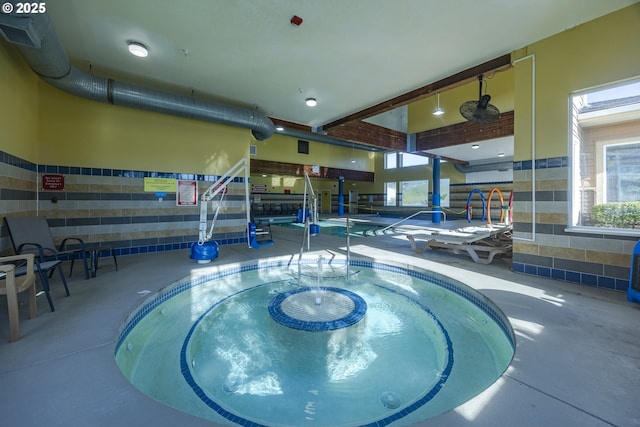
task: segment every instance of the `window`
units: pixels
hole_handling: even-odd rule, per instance
[[[385,182],[385,206],[397,206],[397,183],[395,182]]]
[[[428,189],[429,185],[429,180],[418,180],[414,181],[401,181],[401,206],[428,206],[428,197],[429,193]]]
[[[400,152],[386,152],[385,155],[385,169],[392,169],[410,167],[424,165],[429,165],[429,158],[425,156],[410,153]]]
[[[571,99],[571,148],[570,152],[571,182],[571,201],[570,226],[579,227],[593,227],[609,229],[640,229],[640,182],[637,177],[640,176],[640,80],[624,83],[574,94]]]
[[[604,178],[605,184],[604,203],[615,202],[629,202],[640,201],[640,141],[623,144],[613,144],[604,146],[604,157],[605,161]]]
[[[385,166],[384,164],[385,169],[393,169],[397,168],[397,152],[387,152],[384,157],[385,161]]]
[[[400,153],[400,167],[409,167],[423,165],[429,165],[429,158],[425,156],[418,155],[409,153]]]

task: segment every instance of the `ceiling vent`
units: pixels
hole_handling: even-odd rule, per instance
[[[34,27],[31,18],[26,18],[14,19],[7,21],[0,16],[0,32],[2,35],[8,42],[32,48],[41,48],[41,39]]]

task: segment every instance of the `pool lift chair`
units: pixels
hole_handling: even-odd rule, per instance
[[[199,263],[208,263],[219,256],[219,244],[214,240],[212,240],[214,230],[223,201],[228,189],[229,184],[242,174],[244,175],[244,188],[246,208],[246,233],[247,243],[249,247],[256,248],[267,245],[266,241],[259,244],[257,241],[257,228],[254,222],[251,221],[251,213],[249,183],[250,179],[248,165],[248,160],[245,156],[226,172],[223,176],[219,178],[200,196],[200,218],[198,232],[198,241],[192,244],[190,251],[190,258],[195,260]],[[208,222],[209,206],[210,202],[212,206],[216,204],[214,215],[209,227]]]

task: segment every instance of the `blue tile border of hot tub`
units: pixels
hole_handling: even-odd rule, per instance
[[[497,323],[509,341],[514,351],[516,346],[515,336],[507,318],[495,304],[478,292],[461,283],[459,284],[453,279],[431,273],[425,270],[419,271],[409,268],[374,262],[357,260],[352,259],[350,264],[353,266],[384,270],[408,275],[423,280],[428,281],[452,292],[464,298],[475,305]],[[129,333],[141,320],[155,308],[176,295],[207,282],[231,275],[266,268],[292,266],[291,260],[276,260],[257,264],[258,263],[231,267],[194,279],[185,279],[178,281],[167,289],[154,296],[127,319],[122,329],[115,347],[116,354]],[[346,265],[346,260],[332,260],[325,264],[334,265]]]
[[[183,377],[198,398],[205,404],[219,415],[230,421],[246,427],[269,427],[244,418],[225,409],[207,395],[206,391],[199,385],[193,376],[187,356],[190,341],[193,334],[200,323],[206,316],[220,304],[244,292],[252,290],[266,284],[259,284],[223,298],[214,304],[193,323],[183,343],[180,353],[180,367]],[[410,405],[403,408],[383,418],[359,427],[384,427],[416,411],[434,398],[444,386],[453,370],[454,358],[453,343],[446,329],[439,319],[434,315],[428,307],[416,300],[412,300],[435,321],[446,343],[446,363],[436,383],[422,396]],[[328,288],[348,292],[338,288]],[[251,270],[240,269],[242,272]],[[362,301],[366,309],[366,302]],[[266,267],[261,265],[260,269]]]
[[[273,320],[282,325],[294,329],[312,332],[317,332],[334,330],[348,327],[353,325],[360,321],[366,313],[367,309],[367,305],[363,298],[356,294],[345,289],[330,287],[319,287],[315,288],[306,287],[278,294],[271,302],[267,308]],[[307,321],[294,318],[285,313],[282,308],[282,304],[289,296],[304,292],[314,292],[315,290],[333,292],[338,293],[347,297],[354,303],[354,308],[346,315],[340,318],[329,321]]]
[[[435,284],[462,297],[480,309],[498,325],[515,351],[515,336],[507,318],[495,304],[478,292],[461,283],[457,283],[452,279],[425,271],[418,271],[414,269],[367,261],[351,260],[350,265],[353,266],[393,272],[406,275]],[[194,279],[186,279],[178,282],[167,290],[154,297],[129,318],[121,332],[115,348],[116,354],[132,329],[148,314],[164,302],[185,291],[210,281],[235,274],[268,268],[292,266],[292,262],[288,260],[277,260],[264,263],[235,266]],[[269,427],[245,419],[226,410],[208,397],[195,381],[191,373],[189,365],[186,359],[186,354],[189,338],[200,320],[212,309],[210,307],[192,326],[187,337],[183,343],[180,358],[180,368],[184,378],[197,396],[219,415],[232,422],[249,427]],[[444,385],[453,368],[453,345],[447,331],[436,317],[433,317],[443,332],[447,343],[448,353],[447,364],[441,375],[440,379],[429,392],[412,404],[393,414],[383,419],[375,421],[362,427],[381,427],[386,426],[408,415],[421,407],[435,397]],[[334,265],[346,265],[346,260],[332,260],[325,264]],[[234,296],[235,294],[226,297],[217,302],[214,306]],[[416,301],[424,309],[430,312],[424,305]],[[244,292],[256,287],[252,287],[239,292]]]

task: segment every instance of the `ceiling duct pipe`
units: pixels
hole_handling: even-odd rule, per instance
[[[505,171],[513,169],[513,160],[506,161],[490,163],[484,163],[472,165],[464,165],[457,163],[453,163],[454,167],[457,171],[465,174],[470,173],[476,172],[497,171]]]
[[[14,43],[32,70],[48,83],[59,89],[78,96],[95,101],[188,118],[250,129],[257,140],[264,140],[272,136],[275,130],[275,126],[268,117],[256,111],[223,104],[199,100],[189,97],[172,94],[97,76],[80,70],[72,66],[47,14],[37,14],[28,16],[0,15],[0,32],[9,42]]]
[[[375,152],[387,151],[388,149],[381,147],[363,144],[356,142],[339,139],[317,133],[303,131],[286,128],[282,130],[276,130],[276,133],[297,138],[330,144],[344,147],[353,148]]]

